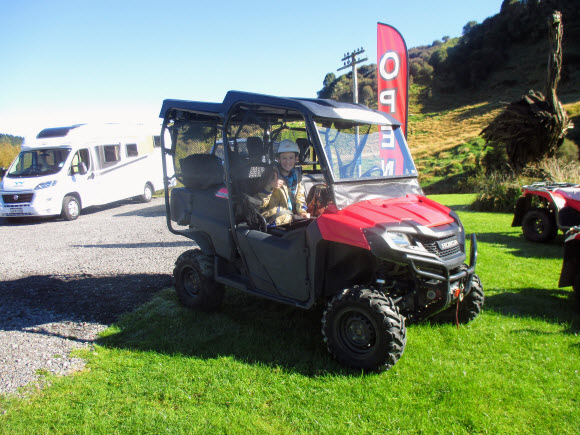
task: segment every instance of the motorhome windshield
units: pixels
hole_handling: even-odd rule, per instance
[[[322,119],[318,118],[315,122],[323,148],[332,169],[334,179],[338,181],[366,178],[386,178],[417,177],[417,172],[404,137],[399,126],[393,126],[358,123],[346,120],[330,119]]]
[[[22,151],[17,157],[14,163],[10,168],[6,176],[15,178],[22,177],[37,177],[56,174],[62,169],[67,158],[71,150],[70,148],[49,148],[47,149],[33,149]]]

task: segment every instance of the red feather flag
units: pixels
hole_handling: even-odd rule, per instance
[[[409,81],[408,56],[406,44],[400,33],[394,27],[378,22],[377,29],[378,109],[390,115],[401,123],[401,130],[407,137],[408,99],[408,85]],[[404,159],[394,133],[390,127],[385,127],[381,135],[381,157],[383,161],[385,172],[394,175],[402,175],[404,170]]]

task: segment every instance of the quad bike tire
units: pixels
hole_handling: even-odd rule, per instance
[[[399,359],[403,353],[406,343],[406,328],[404,320],[392,299],[375,289],[357,286],[347,289],[332,298],[328,303],[322,318],[322,334],[330,353],[339,363],[359,369],[374,371],[382,371],[391,368]]]
[[[173,273],[175,281],[175,286],[179,300],[186,307],[207,312],[215,311],[220,307],[224,296],[224,286],[217,283],[214,279],[214,268],[213,255],[204,254],[200,249],[193,249],[182,253],[177,259]]]
[[[556,237],[558,230],[554,216],[546,209],[535,208],[528,211],[524,216],[522,222],[522,228],[524,237],[528,240],[534,242],[544,243],[552,241]]]
[[[484,304],[484,290],[479,277],[473,274],[471,287],[470,291],[459,304],[458,308],[455,303],[435,316],[434,320],[438,322],[445,323],[458,321],[461,324],[465,324],[474,320],[480,313]]]

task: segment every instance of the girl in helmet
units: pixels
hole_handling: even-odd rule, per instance
[[[302,176],[300,168],[295,166],[298,160],[299,148],[296,143],[291,140],[285,139],[280,142],[276,155],[278,161],[275,167],[273,173],[266,184],[264,192],[257,194],[262,202],[260,211],[270,226],[275,226],[287,224],[292,222],[293,215],[298,215],[308,219],[310,215],[307,210],[304,186],[302,182]]]

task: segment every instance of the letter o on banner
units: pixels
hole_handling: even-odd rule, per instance
[[[400,67],[400,58],[397,52],[390,50],[385,52],[380,60],[379,67],[379,73],[382,78],[387,81],[392,80],[398,76]],[[391,71],[387,71],[387,64],[390,59],[393,63],[393,67]]]

